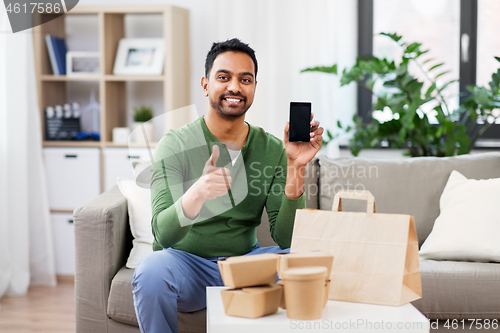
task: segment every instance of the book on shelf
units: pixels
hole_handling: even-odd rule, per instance
[[[67,49],[65,39],[52,36],[48,34],[45,37],[47,48],[49,55],[51,65],[54,75],[66,75],[66,57]]]

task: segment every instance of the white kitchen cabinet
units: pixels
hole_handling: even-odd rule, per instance
[[[48,148],[44,148],[44,159],[47,177],[49,197],[49,202],[51,210],[67,210],[71,211],[95,198],[101,193],[100,168],[100,148],[95,148],[52,147]]]
[[[105,184],[105,191],[116,185],[116,178],[120,177],[134,180],[134,177],[132,163],[134,160],[138,160],[147,162],[151,162],[151,156],[153,153],[153,148],[151,148],[151,153],[148,148],[105,148],[104,152],[105,168],[104,166]]]
[[[74,275],[75,271],[75,251],[74,232],[73,217],[72,213],[51,213],[52,231],[54,248],[56,271],[56,275]]]

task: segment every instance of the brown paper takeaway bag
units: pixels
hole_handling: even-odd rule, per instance
[[[330,278],[331,282],[329,299],[344,301],[398,306],[421,298],[422,294],[418,252],[418,241],[413,217],[409,215],[375,213],[375,199],[369,191],[341,191],[334,196],[333,211],[326,211],[310,209],[301,209],[296,211],[291,247],[291,252],[322,250],[331,252],[334,257]],[[367,200],[367,213],[362,213],[341,211],[341,198]]]

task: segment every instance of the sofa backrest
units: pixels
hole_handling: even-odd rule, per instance
[[[500,153],[482,153],[443,158],[427,157],[385,160],[381,159],[355,158],[343,158],[331,159],[321,156],[319,158],[319,208],[323,210],[331,210],[334,196],[337,192],[343,189],[356,190],[369,190],[375,197],[377,213],[390,213],[409,214],[414,216],[420,246],[432,230],[435,219],[439,216],[439,201],[450,174],[455,169],[468,178],[477,179],[500,178]]]

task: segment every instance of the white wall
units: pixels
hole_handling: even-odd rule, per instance
[[[356,1],[330,0],[315,1],[295,0],[241,0],[237,1],[219,0],[166,0],[162,1],[149,1],[147,4],[172,4],[190,10],[191,82],[191,100],[196,106],[199,114],[205,114],[207,102],[202,93],[200,81],[204,73],[205,57],[213,42],[238,37],[255,49],[259,65],[258,86],[254,104],[247,114],[247,120],[253,124],[261,126],[278,137],[282,138],[284,124],[288,118],[288,106],[290,101],[312,101],[316,116],[326,128],[335,129],[336,120],[340,119],[344,123],[349,123],[356,109],[356,90],[354,86],[339,88],[339,78],[332,75],[317,73],[299,73],[302,68],[339,63],[341,69],[354,63],[356,55]],[[148,91],[155,90],[154,86],[148,88],[147,83],[141,83],[139,87],[130,87],[128,91],[128,104],[133,105],[148,102],[158,109],[162,109],[162,101],[154,98],[154,94],[148,95]],[[151,38],[151,31],[158,31],[161,35],[161,19],[143,20],[131,17],[127,24],[136,35],[126,37],[141,37],[142,31]],[[80,0],[78,6],[93,5],[113,5],[146,4],[136,0]],[[68,40],[68,48],[82,47],[86,39],[79,37],[79,42]],[[78,21],[72,30],[78,32]],[[94,47],[89,40],[87,47]]]

